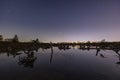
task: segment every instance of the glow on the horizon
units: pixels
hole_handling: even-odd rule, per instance
[[[6,38],[12,37],[16,34],[18,35],[20,40],[23,41],[29,41],[33,39],[39,38],[40,41],[47,42],[51,41],[55,42],[66,41],[99,41],[103,39],[105,39],[108,41],[120,41],[120,15],[120,4],[119,6],[120,1],[114,0],[116,1],[100,1],[102,0],[96,1],[89,1],[91,0],[86,1],[82,0],[78,1],[71,0],[67,2],[62,1],[60,0],[56,0],[54,4],[54,2],[44,1],[36,1],[34,0],[30,2],[26,1],[27,2],[21,1],[12,1],[8,0],[4,1],[5,0],[1,1],[0,10],[0,20],[0,34],[4,36]]]

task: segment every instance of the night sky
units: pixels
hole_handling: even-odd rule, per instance
[[[100,40],[105,39],[108,41],[120,41],[120,0],[0,0],[0,34],[4,36],[4,38],[10,38],[17,34],[21,41],[29,41],[32,39],[39,38],[40,41],[47,42],[54,41],[52,42],[75,41],[102,41]]]

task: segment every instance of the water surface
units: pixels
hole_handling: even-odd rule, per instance
[[[57,49],[59,48],[54,47],[52,51],[51,49],[44,50],[40,48],[37,52],[34,51],[29,54],[25,53],[22,51],[20,51],[16,53],[10,53],[4,52],[0,53],[0,80],[120,80],[120,65],[116,63],[119,62],[119,57],[114,51],[108,50],[101,50],[100,53],[96,54],[96,50],[93,49],[88,51],[89,50],[80,50],[76,48],[75,49],[61,50]]]

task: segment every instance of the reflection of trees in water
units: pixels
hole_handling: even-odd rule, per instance
[[[15,58],[15,57],[19,55],[19,57],[18,61],[19,60],[18,64],[20,65],[24,65],[24,67],[34,67],[34,61],[38,58],[34,56],[34,51],[36,51],[37,52],[39,48],[37,47],[31,46],[33,47],[29,46],[31,47],[26,47],[26,46],[22,48],[9,47],[3,48],[5,49],[0,49],[1,54],[2,53],[6,53],[8,57],[11,55]],[[26,56],[21,57],[20,55],[23,54],[19,51],[23,51],[25,55],[26,54],[28,55]]]
[[[117,61],[116,64],[120,64],[120,56],[119,49],[113,49],[113,50],[117,55],[118,59],[118,63]]]
[[[34,56],[34,52],[31,51],[27,53],[27,56],[21,57],[19,55],[19,60],[18,64],[20,65],[24,65],[24,67],[29,67],[33,68],[34,66],[34,61],[38,58]]]
[[[120,55],[119,50],[120,52],[120,47],[116,46],[109,46],[111,47],[107,50],[112,50],[113,51],[117,54],[118,62],[116,62],[116,64],[120,64]],[[100,57],[105,58],[105,56],[101,53],[99,52],[101,51],[100,48],[96,48],[96,56],[100,55]],[[102,49],[105,50],[107,49]]]
[[[116,64],[120,64],[120,56],[118,56],[119,61],[117,62],[116,63]]]
[[[42,50],[52,49],[51,50],[50,63],[52,63],[53,55],[53,47],[58,47],[59,50],[67,50],[71,49],[72,46],[74,49],[75,45],[61,44],[56,44],[55,46],[55,44],[51,42],[50,44],[46,44],[37,46],[32,44],[26,45],[23,46],[21,43],[22,46],[5,46],[0,48],[0,53],[7,53],[8,58],[11,54],[14,58],[15,57],[19,55],[20,56],[18,60],[19,60],[18,64],[20,65],[24,65],[24,67],[34,67],[34,63],[37,58],[37,57],[34,56],[34,51],[35,51],[37,52],[40,47]],[[116,64],[120,64],[120,52],[119,54],[120,47],[111,45],[109,46],[102,43],[103,44],[95,45],[88,43],[87,45],[85,44],[78,45],[80,50],[88,50],[88,51],[92,49],[95,49],[96,50],[96,54],[94,55],[101,57],[101,58],[105,58],[104,54],[101,53],[101,50],[111,50],[115,52],[118,56],[118,62],[116,62]],[[26,54],[28,55],[26,56],[21,57],[20,55],[23,54],[18,51],[22,51]],[[16,43],[15,45],[17,45]]]
[[[100,48],[97,48],[96,51],[96,56],[98,56],[98,54],[101,58],[105,58],[105,56],[101,53],[100,52]]]
[[[95,49],[97,50],[96,53],[96,57],[100,51],[100,48]]]
[[[59,45],[58,48],[60,50],[65,50],[63,51],[70,49],[71,49],[69,45]]]
[[[9,46],[8,48],[3,50],[4,49],[1,50],[0,48],[0,53],[6,53],[8,57],[12,55],[15,59],[16,56],[23,54],[19,52],[21,50],[15,49],[9,49]]]

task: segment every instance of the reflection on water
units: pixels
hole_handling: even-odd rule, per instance
[[[74,46],[71,48],[70,46],[66,46],[62,45],[57,47],[53,47],[51,42],[51,46],[49,47],[43,47],[32,49],[29,48],[25,49],[12,49],[8,48],[4,50],[0,50],[0,80],[43,80],[120,80],[120,57],[119,50],[103,50],[99,48],[94,49],[90,49],[89,47],[86,49],[83,48],[81,49]],[[54,61],[53,59],[54,57]]]
[[[34,52],[27,52],[26,54],[28,55],[23,57],[19,56],[19,60],[18,64],[20,65],[24,65],[24,67],[29,67],[33,68],[34,66],[34,62],[37,58],[38,57],[34,57]]]
[[[51,44],[51,54],[50,59],[50,63],[52,63],[53,53],[53,48]]]

